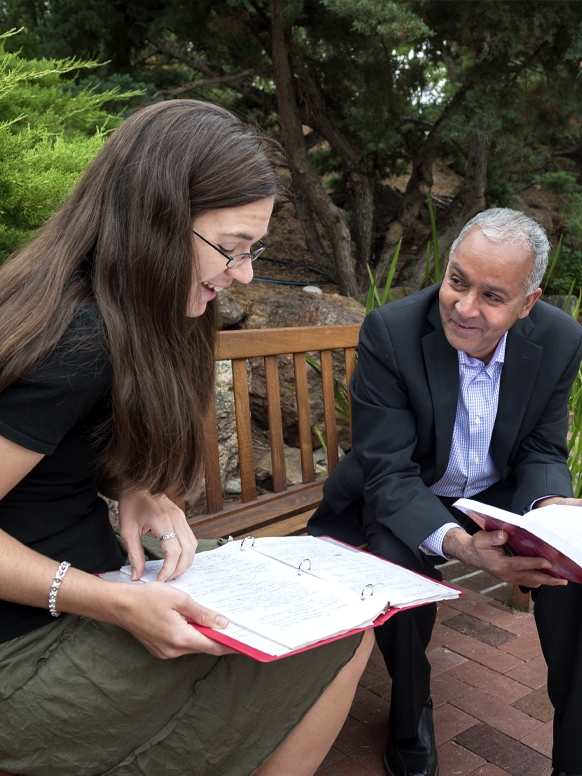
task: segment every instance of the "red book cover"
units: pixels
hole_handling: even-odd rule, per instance
[[[211,639],[231,648],[260,662],[271,662],[283,659],[347,637],[364,631],[382,624],[403,609],[390,609],[387,613],[382,614],[370,625],[366,627],[355,629],[347,633],[336,635],[336,636],[307,645],[299,649],[280,655],[274,656],[259,650],[230,637],[218,629],[208,628],[197,624],[190,620],[191,625],[204,635]]]
[[[498,515],[492,515],[462,505],[468,501],[464,499],[454,505],[466,514],[482,529],[488,531],[502,530],[506,531],[509,537],[506,545],[513,555],[544,558],[552,563],[552,568],[544,572],[554,577],[565,579],[578,583],[582,583],[582,568],[572,559],[543,539],[533,533],[524,526],[517,525]],[[519,519],[520,516],[506,513],[509,518]],[[488,505],[482,504],[478,508],[488,509]],[[504,511],[490,507],[500,514]],[[582,528],[582,509],[581,511],[581,530]]]

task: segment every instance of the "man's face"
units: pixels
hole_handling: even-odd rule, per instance
[[[488,364],[501,337],[508,331],[518,318],[525,318],[541,294],[541,288],[529,295],[525,295],[525,281],[533,265],[532,253],[518,243],[496,243],[485,237],[477,225],[462,239],[449,263],[439,296],[440,314],[447,340],[455,349],[464,351],[471,356]]]

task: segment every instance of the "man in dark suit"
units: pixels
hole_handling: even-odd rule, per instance
[[[510,557],[504,552],[506,533],[478,531],[470,520],[452,506],[457,497],[469,497],[518,513],[553,502],[573,502],[566,444],[569,393],[582,357],[582,327],[568,315],[538,300],[550,246],[540,226],[516,210],[498,209],[483,212],[470,221],[453,244],[444,282],[371,312],[363,324],[358,352],[358,365],[351,386],[353,417],[353,451],[330,476],[324,488],[324,501],[309,523],[310,534],[329,534],[355,544],[367,541],[372,552],[440,580],[437,564],[452,556],[509,582],[536,589],[536,620],[549,670],[548,690],[556,711],[553,764],[557,774],[582,774],[582,747],[575,737],[582,707],[582,588],[543,573],[550,565],[545,559]],[[400,613],[376,631],[377,640],[393,680],[389,738],[384,759],[389,776],[437,776],[430,692],[430,666],[425,654],[435,620],[435,604]]]

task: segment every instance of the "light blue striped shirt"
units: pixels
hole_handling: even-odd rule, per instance
[[[488,365],[458,350],[459,374],[459,387],[457,409],[448,466],[442,478],[429,487],[436,495],[442,496],[470,498],[489,487],[501,479],[489,451],[498,405],[500,381],[505,355],[507,332],[500,340]],[[459,527],[454,523],[447,523],[431,535],[421,544],[420,549],[430,554],[443,555],[442,542],[446,533],[453,527]]]

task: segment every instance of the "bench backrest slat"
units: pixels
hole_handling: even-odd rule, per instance
[[[326,436],[328,471],[329,473],[339,464],[335,400],[333,372],[332,354],[331,350],[321,351],[320,357],[322,384],[322,390],[324,409],[324,417]]]
[[[240,476],[241,480],[242,500],[246,502],[256,499],[257,494],[255,480],[250,408],[246,358],[237,358],[232,360],[233,385],[238,446]]]
[[[304,483],[314,481],[315,477],[311,436],[311,426],[306,358],[304,352],[295,352],[293,356],[295,379],[296,402],[297,406],[300,454],[301,461],[302,479]]]
[[[283,491],[287,488],[282,419],[281,415],[280,392],[277,355],[269,355],[264,358],[267,401],[269,431],[272,468],[273,491],[277,493]]]
[[[217,429],[217,419],[214,401],[212,401],[206,418],[205,427],[204,470],[205,474],[206,496],[207,511],[211,513],[222,511],[223,504],[219,457],[219,447]]]
[[[352,433],[352,403],[351,394],[349,390],[349,387],[356,364],[356,347],[345,347],[345,362],[346,380],[348,403],[349,426],[350,430],[350,440]]]

